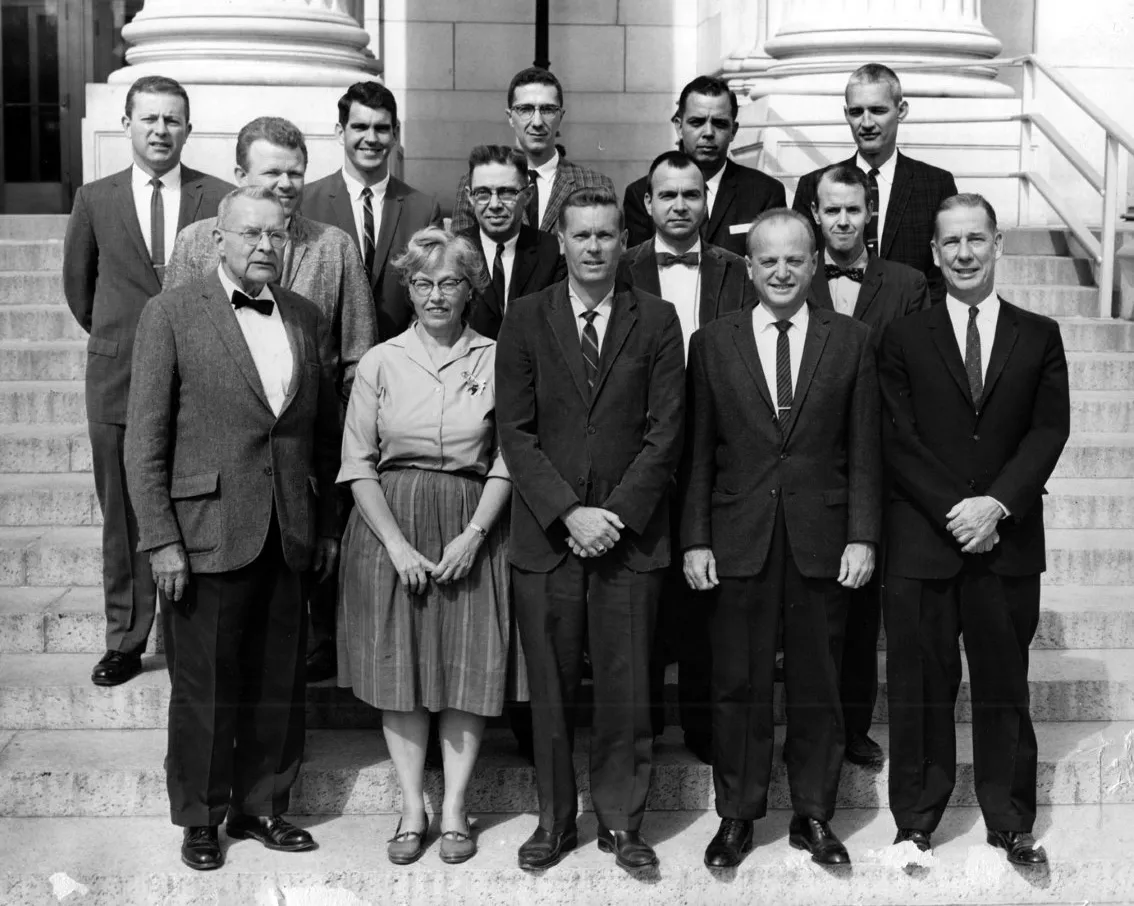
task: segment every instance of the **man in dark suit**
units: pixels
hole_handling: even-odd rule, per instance
[[[196,220],[215,215],[219,201],[231,187],[218,179],[180,165],[181,151],[191,131],[188,97],[183,87],[172,79],[151,76],[136,80],[127,92],[123,127],[132,144],[133,163],[128,169],[80,187],[76,196],[64,243],[63,284],[68,306],[89,337],[86,376],[86,405],[96,491],[103,517],[102,557],[106,620],[106,652],[92,671],[92,682],[109,687],[129,680],[141,670],[141,659],[154,620],[156,596],[146,556],[137,552],[138,528],[123,473],[123,447],[135,330],[147,299],[161,292],[166,262],[178,230]]]
[[[674,306],[635,288],[615,291],[616,272],[626,238],[615,194],[602,188],[577,190],[560,211],[560,242],[567,261],[568,279],[532,296],[516,300],[502,326],[497,348],[496,411],[501,445],[514,486],[511,532],[512,585],[531,689],[540,826],[518,850],[521,869],[548,868],[577,845],[577,793],[572,756],[576,704],[584,646],[589,648],[595,686],[590,758],[590,789],[599,824],[598,846],[627,870],[656,865],[656,854],[639,834],[650,782],[652,754],[648,672],[657,605],[669,560],[670,484],[681,454],[684,405],[682,339]]]
[[[565,112],[562,86],[554,75],[547,70],[534,67],[520,71],[512,78],[508,91],[506,116],[514,132],[516,146],[527,158],[529,170],[528,176],[532,189],[526,199],[523,211],[523,222],[544,232],[555,234],[558,228],[560,210],[567,197],[577,189],[602,187],[614,192],[613,182],[601,173],[570,162],[559,152],[555,139]],[[467,192],[468,176],[463,174],[458,184],[451,228],[455,232],[463,232],[475,226],[476,218]]]
[[[737,132],[738,103],[735,94],[723,79],[709,76],[699,76],[683,88],[673,120],[679,148],[693,159],[704,175],[707,192],[707,216],[700,233],[704,240],[742,257],[746,254],[745,239],[749,225],[762,211],[786,205],[785,189],[779,181],[756,169],[743,166],[727,158],[728,149]],[[645,203],[648,184],[648,175],[630,184],[625,192],[624,203],[630,246],[637,246],[654,235],[655,227]]]
[[[389,157],[398,144],[400,132],[396,98],[384,85],[374,81],[354,83],[339,100],[336,133],[344,150],[344,167],[306,186],[300,210],[306,218],[338,227],[352,238],[362,257],[372,290],[379,343],[407,329],[413,312],[406,290],[390,262],[405,249],[410,236],[419,229],[441,223],[440,208],[433,197],[415,189],[389,173]]]
[[[909,840],[926,851],[953,790],[956,766],[954,706],[962,675],[958,636],[963,634],[971,688],[975,785],[990,844],[1005,849],[1010,862],[1029,866],[1047,861],[1031,835],[1036,812],[1037,743],[1029,712],[1028,647],[1037,627],[1045,549],[1042,494],[1071,430],[1068,373],[1059,327],[1054,320],[1017,308],[996,296],[995,266],[1004,245],[993,209],[982,196],[966,194],[947,199],[937,214],[933,253],[948,288],[947,302],[893,323],[884,334],[878,361],[884,406],[884,455],[892,482],[887,509],[888,549],[884,597],[890,730],[889,804],[898,828],[897,842]]]
[[[833,310],[867,324],[871,329],[871,340],[876,349],[886,324],[930,305],[925,277],[913,268],[869,254],[865,246],[864,229],[870,214],[869,189],[865,174],[856,167],[838,163],[824,170],[818,182],[816,202],[810,211],[822,234],[824,268],[812,280],[809,301],[817,308]],[[877,647],[881,609],[880,575],[877,570],[868,584],[850,595],[840,686],[846,734],[845,758],[853,763],[879,769],[884,762],[882,748],[868,736],[877,694]]]
[[[523,206],[530,193],[527,160],[521,152],[499,145],[480,145],[469,155],[468,192],[477,224],[463,233],[482,253],[492,282],[478,297],[469,318],[469,326],[484,336],[496,340],[508,304],[517,298],[535,293],[566,277],[566,266],[555,237],[522,223]]]
[[[681,476],[683,568],[691,588],[713,593],[708,625],[712,648],[713,772],[720,827],[705,851],[709,868],[734,868],[752,847],[753,820],[765,816],[773,750],[773,681],[777,632],[782,628],[787,709],[786,761],[794,815],[790,824],[790,844],[811,851],[813,861],[829,865],[850,862],[846,849],[830,829],[845,741],[837,681],[849,590],[863,587],[872,575],[880,533],[881,485],[879,402],[874,352],[865,326],[839,314],[808,306],[804,300],[818,259],[809,222],[791,210],[781,209],[757,217],[749,236],[749,267],[761,304],[710,323],[693,337],[689,357],[687,441]]]
[[[755,290],[748,277],[744,259],[700,239],[700,228],[707,214],[704,176],[692,158],[674,149],[655,158],[647,177],[646,205],[656,231],[654,237],[627,252],[620,263],[620,281],[668,300],[677,310],[686,351],[694,332],[717,317],[756,305]],[[711,759],[711,735],[709,643],[703,603],[690,593],[681,575],[681,564],[674,559],[662,601],[651,671],[651,691],[654,735],[664,731],[664,676],[666,664],[677,661],[679,703],[686,747],[707,764]],[[673,540],[678,538],[677,510],[674,506]]]
[[[324,579],[335,566],[339,529],[333,491],[338,465],[338,409],[332,373],[323,362],[329,346],[326,322],[312,303],[276,285],[287,235],[283,208],[268,188],[237,189],[221,202],[215,236],[222,264],[209,278],[161,293],[146,306],[139,326],[126,436],[126,471],[140,526],[140,549],[148,554],[160,595],[171,683],[166,771],[173,824],[184,827],[181,860],[198,871],[222,866],[217,828],[226,815],[228,838],[254,838],[270,849],[291,852],[313,848],[311,835],[282,818],[302,757],[304,741],[304,573],[313,568]]]
[[[932,300],[936,304],[944,299],[945,287],[930,250],[935,212],[943,200],[957,192],[952,173],[908,157],[897,149],[898,127],[908,114],[908,103],[903,99],[900,81],[892,70],[879,64],[865,64],[851,75],[846,88],[844,114],[858,150],[856,155],[840,163],[857,167],[868,175],[873,214],[866,228],[867,247],[872,254],[913,267],[927,276]],[[792,207],[808,218],[816,197],[816,185],[824,167],[802,176],[798,184]],[[820,231],[816,225],[816,241],[821,241]]]

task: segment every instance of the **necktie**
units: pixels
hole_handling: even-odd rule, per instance
[[[535,170],[529,170],[528,174],[530,185],[530,193],[526,208],[526,216],[528,225],[535,229],[540,229],[539,205],[539,184],[537,174]]]
[[[153,188],[150,204],[151,230],[151,238],[150,247],[152,264],[158,273],[159,279],[163,277],[166,259],[165,258],[164,240],[165,226],[164,206],[162,194],[162,181],[157,177],[153,177],[149,183]]]
[[[370,187],[364,187],[361,193],[363,205],[363,231],[364,235],[363,252],[364,264],[368,277],[372,278],[375,253],[375,240],[374,219],[372,203],[372,191]]]
[[[967,328],[965,358],[965,368],[974,405],[979,406],[983,393],[983,373],[981,357],[981,344],[979,332],[976,321],[979,313],[978,307],[974,305],[969,307],[969,318]]]
[[[878,255],[879,227],[879,212],[880,198],[877,178],[879,171],[876,167],[868,170],[867,177],[869,188],[869,201],[873,213],[864,230],[866,248],[871,255]]]
[[[581,346],[584,362],[584,370],[589,388],[593,391],[598,372],[599,346],[597,331],[593,323],[599,312],[593,310],[585,312],[580,315],[585,321],[581,336]]]
[[[691,267],[695,267],[699,266],[700,253],[691,251],[680,255],[676,255],[666,252],[661,252],[656,254],[657,267],[664,268],[680,264]]]
[[[776,373],[778,412],[781,424],[785,423],[790,415],[793,399],[792,378],[790,354],[790,342],[788,336],[788,331],[792,325],[790,320],[780,320],[775,322],[775,326],[779,333],[776,352]]]
[[[258,299],[254,299],[239,290],[233,291],[232,304],[235,311],[245,307],[249,307],[265,316],[271,316],[274,306],[273,300],[268,298]]]
[[[503,261],[503,257],[505,246],[503,243],[497,243],[495,256],[492,271],[492,283],[495,294],[498,299],[502,312],[506,305],[505,290],[505,275]]]
[[[837,265],[831,264],[825,264],[825,274],[827,281],[841,277],[845,277],[857,283],[862,283],[864,275],[864,268],[842,268]]]

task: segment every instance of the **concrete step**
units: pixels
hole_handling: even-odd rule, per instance
[[[0,239],[0,271],[49,270],[58,270],[62,268],[63,254],[63,241],[59,239]]]
[[[62,276],[61,271],[47,271],[29,270],[27,271],[0,271],[0,306],[33,304],[65,307]]]
[[[80,381],[84,380],[87,361],[86,340],[46,340],[34,341],[18,340],[0,340],[0,381],[23,380],[71,380]]]
[[[225,841],[227,863],[221,871],[193,872],[179,862],[180,831],[164,818],[0,818],[0,834],[6,839],[5,906],[28,906],[72,902],[86,906],[186,906],[252,904],[271,906],[404,906],[428,903],[618,906],[641,903],[736,906],[774,902],[780,906],[853,903],[868,906],[967,904],[1113,904],[1134,902],[1134,865],[1127,855],[1134,843],[1134,805],[1040,807],[1035,830],[1052,863],[1045,868],[1016,869],[987,840],[978,808],[950,807],[934,836],[934,853],[919,856],[910,844],[892,846],[895,829],[889,812],[873,809],[837,811],[831,827],[848,846],[853,866],[824,870],[788,843],[789,810],[772,810],[754,826],[754,850],[739,868],[713,873],[703,865],[703,851],[720,823],[714,812],[652,811],[646,814],[641,833],[657,848],[659,868],[627,874],[595,846],[596,826],[593,814],[579,817],[579,847],[554,868],[533,875],[516,867],[516,850],[537,825],[534,815],[475,814],[478,856],[463,865],[450,866],[439,860],[435,820],[424,857],[410,869],[389,864],[382,843],[394,834],[397,816],[343,817],[324,822],[301,818],[297,823],[311,828],[320,848],[303,855],[272,852],[251,841]]]
[[[88,429],[85,419],[82,423],[61,424],[4,425],[0,430],[0,473],[91,472],[92,464]]]
[[[1037,631],[1032,643],[1032,649],[1134,649],[1134,588],[1126,586],[1056,586],[1046,585],[1042,587],[1041,610]],[[49,638],[46,619],[44,637]],[[98,599],[98,608],[102,607],[101,595]]]
[[[0,424],[14,424],[77,423],[86,421],[84,382],[76,381],[7,381],[0,383]]]
[[[1041,226],[1032,227],[1013,227],[1004,230],[1004,258],[1019,256],[1048,255],[1084,259],[1091,257],[1080,244],[1066,229]],[[1092,229],[1093,234],[1098,238],[1099,233],[1098,229]]]
[[[1046,531],[1047,553],[1047,571],[1043,579],[1049,585],[1134,585],[1134,531],[1127,529],[1055,529]]]
[[[80,340],[86,338],[86,334],[76,321],[70,310],[63,304],[10,304],[0,306],[0,339],[13,340]]]
[[[1053,473],[1056,478],[1084,477],[1089,478],[1134,478],[1134,434],[1122,433],[1092,433],[1072,434]]]
[[[1098,313],[1098,301],[1097,290],[1093,287],[1088,287],[1042,284],[1002,284],[998,281],[997,290],[1006,300],[1026,310],[1051,317],[1090,317]]]
[[[1091,264],[1088,260],[1056,255],[1004,255],[997,263],[996,275],[998,282],[1002,282],[1006,285],[1032,285],[1091,286],[1095,285]]]
[[[1065,348],[1068,352],[1076,351],[1097,352],[1109,351],[1124,352],[1134,352],[1134,322],[1115,319],[1081,318],[1060,319],[1060,326]]]
[[[0,239],[38,240],[45,239],[63,239],[65,235],[68,215],[0,215]]]
[[[1047,484],[1048,495],[1044,501],[1045,525],[1050,528],[1134,528],[1134,479],[1062,478],[1050,480]],[[0,480],[0,516],[3,516],[3,482]]]
[[[1067,354],[1068,360],[1070,388],[1078,390],[1113,390],[1134,389],[1134,353],[1095,352],[1071,352]],[[85,352],[83,358],[85,366]]]
[[[1127,390],[1071,390],[1071,432],[1128,432],[1134,430],[1134,392]]]
[[[102,518],[95,492],[92,476],[88,473],[69,473],[61,475],[0,475],[0,525],[13,526],[52,526],[57,527],[101,524]]]

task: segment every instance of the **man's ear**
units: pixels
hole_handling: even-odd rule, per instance
[[[237,186],[244,186],[247,178],[247,173],[241,166],[237,165],[234,169],[234,174]]]
[[[898,118],[899,122],[904,121],[909,113],[909,106],[907,101],[903,98],[898,107]]]
[[[812,217],[815,224],[818,225],[820,224],[819,212],[816,202],[812,202],[810,208]]]

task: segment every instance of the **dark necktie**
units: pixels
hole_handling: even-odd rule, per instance
[[[588,385],[592,392],[597,378],[599,357],[599,344],[597,331],[594,325],[594,320],[598,314],[596,310],[584,312],[580,315],[585,321],[581,336],[581,346],[584,362],[584,370]]]
[[[979,312],[978,307],[974,305],[969,307],[969,318],[967,327],[965,357],[965,367],[974,406],[979,406],[983,393],[983,373],[981,357],[981,343],[978,327],[976,322]]]
[[[774,325],[779,332],[777,340],[776,359],[776,374],[778,411],[781,424],[785,422],[790,415],[793,401],[792,376],[788,331],[792,325],[790,320],[777,320]]]
[[[534,229],[540,229],[539,206],[539,184],[537,174],[535,170],[529,170],[528,174],[530,185],[530,193],[526,208],[526,213],[528,225]]]
[[[232,303],[234,310],[238,310],[245,307],[249,307],[265,316],[271,316],[274,306],[273,300],[268,298],[258,299],[253,299],[241,291],[237,290],[233,292]]]
[[[373,269],[375,253],[375,240],[374,217],[372,203],[372,191],[370,187],[364,187],[361,193],[363,204],[363,231],[364,235],[363,252],[364,264],[368,277],[373,278]]]
[[[871,255],[878,255],[878,247],[880,227],[879,216],[880,195],[877,180],[880,171],[876,168],[871,168],[867,174],[869,189],[869,200],[872,212],[870,220],[866,223],[864,232],[866,248]]]
[[[825,275],[827,280],[836,279],[840,277],[845,277],[857,283],[862,283],[864,275],[864,268],[859,268],[853,267],[847,268],[843,268],[833,264],[825,264]]]
[[[157,177],[153,177],[149,183],[153,188],[150,204],[151,230],[151,240],[150,245],[152,265],[157,272],[159,280],[163,279],[165,264],[165,256],[164,241],[165,237],[164,208],[162,193],[162,181]]]
[[[506,304],[505,292],[505,274],[503,260],[503,256],[505,249],[505,243],[497,243],[495,256],[492,271],[492,283],[495,294],[498,299],[502,312]]]
[[[657,267],[661,268],[665,268],[680,264],[692,267],[699,267],[699,253],[691,251],[680,255],[676,255],[666,252],[660,252],[656,254]]]

